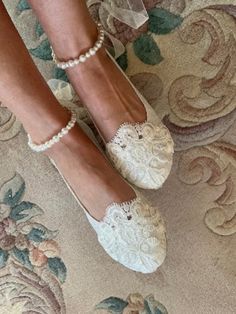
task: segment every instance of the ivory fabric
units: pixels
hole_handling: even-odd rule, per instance
[[[127,49],[127,60],[123,54],[119,60],[134,84],[147,99],[171,132],[175,143],[174,165],[169,177],[159,191],[146,191],[145,195],[155,205],[159,207],[167,227],[168,248],[166,260],[156,273],[148,275],[135,273],[114,262],[101,248],[84,214],[68,190],[57,172],[46,157],[32,153],[28,147],[26,135],[21,125],[4,107],[0,108],[0,314],[29,313],[37,308],[39,313],[67,314],[108,313],[109,306],[117,306],[126,314],[133,308],[140,313],[147,313],[147,305],[152,313],[180,314],[184,313],[235,314],[236,276],[236,134],[235,120],[236,114],[236,4],[235,0],[201,0],[197,1],[181,0],[172,1],[146,0],[144,3],[150,15],[151,22],[145,22],[139,29],[133,29],[114,19],[108,11],[99,8],[97,4],[90,9],[93,16],[101,19],[107,32],[115,37]],[[25,1],[13,0],[4,2],[35,61],[46,80],[56,79],[58,98],[63,85],[72,101],[78,101],[69,87],[60,81],[65,79],[64,74],[56,72],[50,58],[46,38],[35,17]],[[79,107],[79,115],[91,126],[85,111]],[[94,309],[99,303],[102,310]]]

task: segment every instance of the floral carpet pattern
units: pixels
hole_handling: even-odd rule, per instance
[[[46,157],[33,154],[27,147],[25,133],[20,122],[0,103],[0,314],[38,313],[55,314],[101,313],[178,314],[182,313],[235,314],[236,275],[236,116],[236,0],[174,0],[144,0],[149,19],[140,29],[135,30],[115,19],[99,3],[90,7],[92,16],[101,21],[105,29],[124,45],[125,51],[116,61],[124,69],[135,85],[155,109],[171,132],[175,143],[175,159],[171,174],[161,190],[145,193],[151,202],[157,203],[166,221],[169,245],[167,259],[159,271],[151,275],[136,274],[113,262],[100,248],[83,214],[67,190],[59,176]],[[4,1],[4,2],[37,65],[57,97],[66,94],[71,101],[81,104],[78,98],[74,95],[64,71],[56,69],[52,62],[50,45],[42,28],[25,0]],[[90,128],[94,128],[84,109],[80,106],[78,114]],[[107,45],[114,51],[107,38]]]
[[[44,226],[31,219],[43,214],[43,210],[33,203],[25,201],[21,201],[25,188],[25,183],[22,177],[17,174],[1,187],[0,194],[0,276],[0,287],[1,295],[0,308],[1,312],[12,313],[28,313],[32,312],[41,313],[65,313],[65,305],[62,296],[61,288],[59,283],[63,283],[66,278],[66,268],[63,262],[59,257],[59,246],[54,239],[57,233],[48,229]]]

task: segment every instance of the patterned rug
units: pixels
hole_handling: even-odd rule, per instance
[[[108,12],[97,5],[91,8],[91,13],[102,20],[104,26],[126,45],[126,51],[117,61],[130,77],[132,81],[155,109],[170,130],[175,142],[175,158],[171,175],[160,190],[144,192],[150,201],[158,205],[167,225],[168,239],[168,254],[165,262],[155,274],[145,275],[130,271],[113,261],[98,244],[96,238],[83,213],[46,157],[34,154],[27,148],[25,133],[20,123],[1,105],[0,114],[0,314],[38,313],[43,314],[111,313],[116,314],[186,314],[234,314],[236,307],[236,128],[236,4],[235,0],[175,0],[145,0],[150,20],[138,30],[134,30],[109,16]],[[46,80],[52,79],[50,85],[59,99],[62,92],[75,101],[64,71],[54,69],[49,44],[42,28],[25,0],[4,1],[31,54]],[[82,107],[78,112],[87,124],[92,125]]]

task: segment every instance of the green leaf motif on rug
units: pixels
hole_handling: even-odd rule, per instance
[[[30,52],[33,56],[46,61],[51,60],[52,60],[51,49],[51,48],[50,44],[47,38],[40,43],[38,47],[29,50]]]
[[[38,228],[33,228],[27,236],[28,239],[35,242],[41,242],[45,240],[46,239],[44,230],[36,229]]]
[[[28,230],[25,230],[25,232],[26,236],[29,241],[32,241],[37,243],[42,242],[46,240],[50,240],[55,238],[57,236],[58,232],[59,231],[52,231],[48,229],[44,226],[40,224],[31,222],[30,224],[32,227],[32,228],[28,233]]]
[[[20,175],[17,174],[11,179],[2,186],[0,190],[0,203],[2,203],[10,206],[11,208],[18,204],[18,203],[23,196],[25,189],[25,183],[23,179]]]
[[[153,33],[161,35],[170,33],[173,30],[177,27],[182,23],[183,19],[180,15],[176,15],[162,8],[155,8],[149,11],[149,13],[148,30]]]
[[[56,257],[54,258],[48,258],[48,267],[51,272],[58,278],[61,283],[64,283],[66,279],[67,272],[66,267],[62,260],[60,258]]]
[[[24,222],[34,217],[42,214],[43,212],[41,208],[34,204],[30,202],[26,202],[24,201],[12,208],[11,212],[9,217],[14,220],[20,222]]]
[[[35,32],[38,38],[42,36],[44,33],[44,31],[40,23],[38,21],[35,26]]]
[[[155,299],[153,295],[150,295],[146,297],[144,301],[144,309],[145,309],[144,313],[147,314],[168,314],[168,312],[164,305],[157,301]]]
[[[145,314],[161,314],[159,313],[154,312],[156,313],[154,313],[152,312],[147,301],[145,299],[144,302],[144,310]]]
[[[107,313],[116,314],[132,313],[143,314],[168,314],[168,312],[166,308],[159,302],[155,299],[153,295],[149,295],[145,298],[143,298],[141,294],[137,293],[134,293],[129,295],[126,301],[122,299],[113,296],[104,300],[98,304],[95,308],[95,310],[104,310],[109,312]]]
[[[25,11],[26,10],[31,9],[30,5],[29,5],[27,0],[20,0],[17,5],[17,9],[21,12]]]
[[[3,200],[3,203],[8,205],[12,207],[14,207],[20,200],[25,190],[25,186],[24,181],[21,186],[20,186],[18,190],[14,195],[12,189],[10,188],[6,193]]]
[[[20,250],[15,247],[12,251],[13,255],[16,259],[19,262],[26,267],[30,269],[33,269],[33,267],[29,259],[29,251],[28,249]]]
[[[67,82],[69,82],[69,80],[67,76],[65,71],[59,68],[55,67],[53,70],[53,75],[52,73],[53,78]]]
[[[111,297],[109,298],[104,300],[96,306],[96,310],[101,310],[99,309],[104,310],[102,309],[107,310],[111,313],[114,314],[122,314],[124,309],[127,307],[128,304],[129,303],[119,298],[115,297]]]
[[[0,269],[4,267],[5,266],[9,256],[9,253],[8,252],[1,249],[0,250]]]
[[[116,61],[123,71],[127,71],[126,70],[128,66],[128,63],[127,52],[125,51],[122,55],[117,58]]]
[[[163,59],[159,48],[154,40],[150,34],[143,34],[135,40],[133,44],[133,48],[136,56],[143,62],[146,64],[151,65],[155,65],[160,63]]]

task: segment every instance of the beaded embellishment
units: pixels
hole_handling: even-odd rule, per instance
[[[58,134],[54,136],[49,140],[46,142],[42,144],[37,144],[33,143],[31,136],[28,133],[28,144],[31,149],[36,152],[42,152],[50,148],[55,144],[59,142],[61,138],[67,134],[75,125],[76,121],[76,112],[72,110],[71,113],[71,118],[66,127],[62,129],[61,130]]]
[[[99,22],[98,25],[98,38],[93,47],[90,48],[85,54],[81,54],[78,58],[67,60],[69,61],[63,62],[61,61],[57,58],[55,53],[52,48],[52,56],[53,60],[58,68],[64,69],[68,68],[73,67],[80,64],[85,62],[88,59],[96,54],[98,50],[102,47],[104,40],[105,36],[104,31],[101,24]]]

